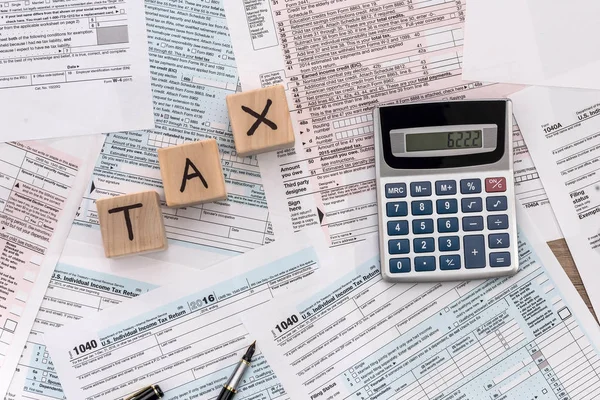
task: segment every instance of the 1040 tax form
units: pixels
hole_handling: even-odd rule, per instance
[[[514,277],[481,281],[416,284],[393,284],[381,280],[376,242],[366,241],[356,246],[356,268],[352,269],[338,265],[332,271],[321,270],[313,278],[311,288],[267,304],[244,315],[243,320],[264,355],[294,400],[341,399],[364,400],[417,399],[591,399],[600,395],[600,329],[545,243],[537,241],[538,234],[526,219],[520,218],[521,226],[519,246],[521,269]]]
[[[239,319],[242,314],[280,294],[289,294],[288,287],[300,285],[319,267],[330,266],[332,250],[328,250],[323,233],[319,229],[303,231],[202,271],[198,271],[171,285],[164,286],[114,308],[53,331],[44,336],[67,398],[80,399],[110,399],[121,398],[149,384],[159,384],[169,400],[214,399],[239,361],[242,354],[253,340]],[[260,356],[255,356],[236,398],[285,399],[287,395],[266,361]],[[343,256],[339,255],[335,260],[345,266],[354,263],[352,251]]]
[[[600,284],[600,168],[600,96],[599,92],[570,89],[534,87],[526,89],[511,96],[514,106],[514,113],[519,124],[553,208],[557,211],[556,216],[581,276],[596,313],[600,312],[600,294],[597,288]]]

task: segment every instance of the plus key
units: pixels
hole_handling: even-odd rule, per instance
[[[492,178],[486,178],[485,181],[485,189],[487,193],[501,192],[505,192],[506,190],[506,178],[504,177],[496,177]]]

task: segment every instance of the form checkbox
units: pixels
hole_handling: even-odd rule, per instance
[[[42,363],[46,364],[47,363],[47,359],[43,359],[42,362]]]
[[[42,377],[42,382],[46,382],[46,378],[44,377]]]
[[[48,374],[48,372],[47,371],[43,371],[43,376],[47,376]]]
[[[356,378],[358,376],[356,375],[358,374],[354,373],[353,372],[352,377]]]
[[[190,119],[189,118],[185,118],[185,122],[188,123],[190,122]]]

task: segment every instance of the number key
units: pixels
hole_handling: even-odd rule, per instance
[[[456,251],[460,249],[460,241],[458,236],[444,236],[438,238],[438,246],[440,251]]]
[[[413,233],[416,234],[426,234],[433,233],[434,227],[433,219],[416,219],[412,221]]]
[[[457,213],[458,211],[458,204],[456,199],[441,199],[436,201],[436,205],[437,213],[440,214],[450,214]]]
[[[422,201],[412,201],[411,204],[411,211],[413,215],[431,215],[433,212],[432,200],[424,200]]]
[[[407,235],[409,232],[409,228],[408,221],[402,220],[404,221],[388,221],[387,224],[387,231],[388,235],[392,236],[403,235]]]
[[[407,273],[411,271],[411,260],[408,258],[392,258],[389,260],[389,264],[390,272],[393,273]]]
[[[409,253],[410,249],[409,239],[399,239],[397,240],[389,240],[388,243],[388,250],[389,254],[405,254]]]
[[[389,217],[407,216],[408,214],[408,207],[406,202],[402,201],[403,202],[388,202],[386,205],[386,215]]]
[[[453,232],[458,232],[459,229],[458,218],[454,217],[450,218],[439,218],[437,221],[438,228],[438,232],[442,233]]]
[[[423,238],[421,239],[415,239],[413,240],[414,252],[418,253],[422,253],[431,252],[435,251],[435,246],[434,239],[432,238]]]

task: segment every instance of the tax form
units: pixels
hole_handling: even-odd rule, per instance
[[[597,23],[597,17],[600,13],[600,3],[593,0],[574,0],[564,3],[539,0],[469,0],[469,16],[466,25],[463,77],[467,79],[535,85],[600,89],[600,80],[597,76],[597,71],[600,66],[600,49],[589,42],[589,38],[594,38],[600,36],[600,28]],[[510,27],[505,23],[510,20]]]
[[[513,127],[513,142],[515,195],[517,199],[524,207],[528,215],[535,224],[544,242],[548,242],[563,238],[563,236],[555,216],[551,205],[543,185],[524,140],[519,127],[514,120]]]
[[[159,384],[165,393],[165,399],[214,399],[252,341],[240,319],[240,315],[278,295],[285,297],[289,286],[302,286],[307,277],[318,267],[329,267],[332,261],[347,266],[354,262],[351,252],[339,253],[334,260],[321,231],[312,229],[297,233],[203,271],[196,271],[171,285],[162,287],[110,310],[46,334],[45,339],[67,397],[75,399],[110,399],[121,398],[149,384]],[[263,357],[255,356],[235,399],[286,399],[287,395]]]
[[[600,311],[600,294],[596,289],[600,283],[599,267],[600,261],[599,247],[600,239],[600,179],[597,166],[600,159],[600,94],[595,91],[538,87],[527,89],[512,96],[515,114],[549,198],[555,210],[560,210],[556,216],[596,312]]]
[[[382,280],[379,271],[378,251],[374,242],[362,242],[356,248],[357,263],[354,270],[340,267],[314,275],[309,290],[299,291],[276,302],[271,302],[244,315],[243,321],[257,342],[259,350],[270,364],[293,399],[379,399],[465,399],[590,399],[600,397],[600,329],[546,244],[537,239],[537,233],[521,212],[520,251],[521,271],[513,277],[482,281],[417,284],[392,284]]]
[[[6,396],[6,400],[21,399],[46,400],[63,399],[64,395],[55,369],[44,342],[43,335],[63,325],[119,304],[124,301],[138,296],[190,273],[190,268],[136,256],[128,257],[127,268],[104,257],[103,248],[68,239],[60,259],[53,274],[12,380]]]
[[[4,396],[34,321],[56,263],[62,250],[83,192],[102,144],[103,136],[82,137],[41,142],[15,142],[0,144],[0,399]]]
[[[259,155],[261,171],[275,233],[279,235],[319,224],[327,233],[333,246],[359,241],[377,231],[377,207],[376,203],[372,111],[373,107],[386,102],[404,103],[416,101],[503,97],[516,90],[515,86],[463,81],[461,77],[462,66],[463,28],[467,5],[464,0],[443,1],[419,0],[404,1],[366,0],[303,2],[231,0],[225,5],[241,81],[244,91],[280,83],[286,87],[296,138],[295,148]]]
[[[69,0],[1,0],[0,5],[0,104],[3,126],[8,128],[0,131],[0,142],[112,132],[139,129],[149,129],[154,127],[144,9],[144,2],[140,0],[91,0],[87,1]]]
[[[156,253],[147,256],[197,267],[205,267],[273,241],[273,233],[257,159],[237,157],[230,127],[225,97],[236,92],[238,85],[238,77],[224,12],[220,1],[209,2],[198,0],[183,2],[148,0],[146,6],[156,130],[109,134],[95,169],[93,179],[86,193],[74,228],[83,240],[101,246],[101,241],[95,199],[146,190],[158,190],[164,206],[165,200],[156,149],[208,138],[215,138],[218,143],[228,196],[227,200],[197,206],[174,209],[162,207],[170,246],[166,252]]]

